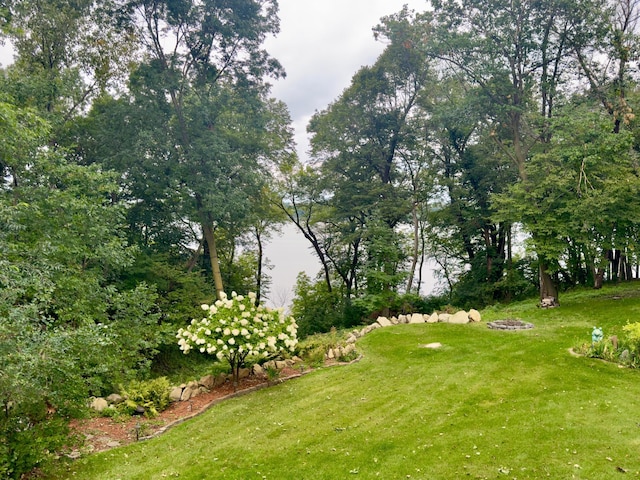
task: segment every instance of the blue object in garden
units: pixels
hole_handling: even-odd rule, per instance
[[[596,343],[601,341],[603,337],[603,332],[601,328],[595,327],[594,328],[592,332],[592,343]]]

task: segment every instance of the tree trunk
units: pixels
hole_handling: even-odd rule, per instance
[[[418,259],[419,247],[419,222],[417,212],[417,206],[415,202],[412,210],[413,226],[414,233],[413,250],[413,257],[408,277],[406,289],[407,293],[410,293],[413,285]]]
[[[263,247],[260,232],[258,228],[255,228],[255,234],[258,246],[257,259],[256,287],[256,305],[260,304],[261,298],[262,277],[263,257]]]
[[[558,290],[556,285],[548,270],[548,266],[545,262],[541,261],[539,267],[540,300],[543,305],[547,302],[551,302],[546,306],[559,306],[558,294]]]
[[[210,223],[206,222],[203,222],[202,227],[204,236],[208,246],[209,254],[213,277],[217,298],[221,299],[224,290],[219,261],[216,244],[214,230]]]

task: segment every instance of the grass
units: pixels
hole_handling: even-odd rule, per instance
[[[319,369],[301,378],[222,403],[155,439],[84,458],[60,468],[53,478],[145,480],[166,478],[197,479],[341,479],[345,478],[418,479],[608,479],[640,476],[640,372],[604,362],[570,355],[567,349],[589,339],[594,324],[603,328],[606,336],[622,333],[624,323],[640,319],[640,284],[596,291],[583,290],[563,295],[559,309],[540,310],[533,301],[483,310],[483,323],[470,325],[426,324],[394,326],[376,330],[357,343],[365,358],[349,366]],[[520,318],[536,325],[532,330],[509,332],[489,330],[485,322],[505,318]],[[444,347],[433,351],[420,346],[440,341]]]

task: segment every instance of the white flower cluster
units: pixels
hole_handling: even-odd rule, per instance
[[[231,299],[224,294],[212,305],[202,305],[202,309],[206,312],[206,316],[200,320],[193,319],[188,327],[179,329],[176,337],[181,350],[186,354],[193,349],[212,355],[216,355],[218,359],[226,358],[231,361],[239,357],[243,359],[247,357],[263,358],[273,353],[288,351],[293,352],[297,344],[297,325],[293,317],[286,318],[282,309],[270,309],[261,305],[255,306],[256,293],[249,293],[246,297],[232,292]]]

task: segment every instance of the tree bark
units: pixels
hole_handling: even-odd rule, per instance
[[[217,250],[214,230],[211,224],[207,222],[203,222],[202,225],[203,232],[208,246],[209,254],[216,294],[217,298],[221,300],[224,289]]]
[[[539,274],[540,296],[541,301],[545,299],[553,298],[553,306],[559,306],[558,294],[558,290],[553,279],[550,274],[546,262],[541,261],[539,265]]]

